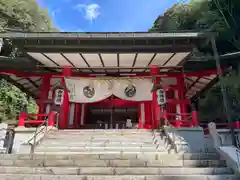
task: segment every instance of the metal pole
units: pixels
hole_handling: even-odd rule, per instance
[[[216,66],[217,68],[219,81],[221,89],[222,96],[223,100],[224,107],[227,118],[227,120],[230,125],[230,129],[232,141],[232,143],[235,147],[237,145],[235,135],[234,129],[234,125],[231,116],[231,111],[230,111],[228,99],[225,85],[223,79],[223,74],[220,63],[220,60],[216,45],[215,38],[213,38],[211,39],[212,49],[214,54],[214,58],[216,62]]]

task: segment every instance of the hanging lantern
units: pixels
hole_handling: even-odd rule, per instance
[[[153,84],[153,86],[151,90],[151,92],[153,92],[159,89],[162,89],[163,87],[161,83],[159,84]]]

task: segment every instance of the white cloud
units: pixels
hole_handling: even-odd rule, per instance
[[[100,15],[100,6],[97,4],[79,4],[74,7],[79,11],[84,13],[84,16],[86,20],[93,21],[93,20],[98,18]]]

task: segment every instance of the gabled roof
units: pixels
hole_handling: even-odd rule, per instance
[[[13,46],[18,48],[23,54],[21,57],[9,58],[0,57],[0,69],[2,72],[7,70],[12,72],[16,71],[31,74],[36,73],[45,74],[51,72],[61,75],[62,66],[72,66],[74,74],[88,74],[117,75],[128,76],[129,74],[144,73],[149,73],[149,65],[156,65],[161,66],[161,72],[177,72],[181,71],[192,72],[200,71],[204,69],[215,69],[215,62],[211,63],[202,61],[196,61],[192,59],[193,48],[203,47],[208,43],[209,39],[215,35],[214,33],[189,32],[165,33],[148,33],[144,32],[132,33],[112,33],[107,33],[0,33],[0,38],[8,39],[12,41]],[[8,76],[5,73],[4,77],[13,82],[27,91],[33,92],[35,97],[39,96],[39,88],[42,81],[40,77],[34,77],[23,78],[12,75]],[[187,97],[191,97],[201,90],[217,76],[204,77],[195,79],[186,77],[185,82],[188,87]]]

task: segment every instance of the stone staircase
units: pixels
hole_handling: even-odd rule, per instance
[[[42,153],[40,152],[48,153],[52,152],[56,153],[79,153],[100,152],[104,153],[135,152],[165,152],[164,141],[160,139],[160,133],[144,130],[134,130],[130,129],[120,130],[103,130],[100,129],[96,130],[80,130],[82,131],[74,130],[67,130],[53,131],[45,137],[43,142],[36,149],[36,153]]]
[[[73,130],[69,131],[54,131],[48,134],[37,148],[33,158],[25,154],[2,155],[0,159],[0,179],[3,180],[91,180],[194,180],[235,180],[240,179],[233,174],[232,170],[225,166],[225,161],[219,159],[218,154],[168,154],[165,149],[164,142],[160,137],[160,133],[143,130],[78,130],[80,131]]]

